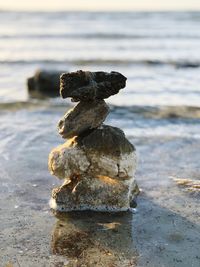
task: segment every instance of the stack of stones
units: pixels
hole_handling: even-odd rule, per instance
[[[79,102],[75,107],[67,112],[58,124],[58,133],[65,139],[67,139],[65,143],[52,150],[49,156],[49,169],[51,173],[59,178],[65,180],[62,186],[53,189],[50,204],[51,208],[61,211],[84,210],[107,211],[125,211],[135,204],[134,200],[139,191],[136,183],[134,177],[136,166],[136,159],[135,148],[126,138],[122,130],[118,128],[103,124],[109,112],[109,108],[103,99],[120,92],[118,91],[126,86],[126,77],[117,72],[105,73],[107,72],[94,72],[79,71],[75,72],[62,74],[60,78],[60,93],[63,98],[71,97],[73,102]]]

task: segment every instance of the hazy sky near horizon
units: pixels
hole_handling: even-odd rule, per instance
[[[182,10],[200,10],[200,0],[36,0],[32,1],[22,0],[0,0],[0,9],[23,10],[42,10],[46,11],[51,10],[123,10]]]

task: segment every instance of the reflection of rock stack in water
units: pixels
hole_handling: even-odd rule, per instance
[[[103,266],[107,267],[116,266],[135,266],[138,256],[137,250],[136,250],[132,235],[132,214],[128,212],[114,213],[103,213],[93,212],[75,212],[56,214],[58,220],[53,229],[51,245],[52,253],[56,255],[65,257],[68,261],[68,266],[79,266],[98,267]]]
[[[52,150],[49,156],[49,168],[51,173],[64,181],[62,186],[54,189],[52,193],[51,204],[52,208],[65,211],[76,210],[84,210],[88,209],[102,211],[120,211],[129,209],[131,201],[138,192],[138,188],[135,182],[134,177],[136,166],[136,161],[135,148],[126,138],[122,130],[118,128],[102,124],[110,110],[103,99],[118,93],[120,89],[125,87],[126,79],[124,76],[116,72],[107,73],[103,72],[88,72],[79,71],[61,75],[61,95],[63,98],[70,97],[75,101],[80,102],[62,118],[58,125],[58,131],[63,138],[70,138],[67,142]]]

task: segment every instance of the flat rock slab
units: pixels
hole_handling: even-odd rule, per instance
[[[82,71],[80,70],[76,72],[66,73],[62,74],[60,78],[60,93],[63,98],[71,97],[75,101],[79,101],[83,100],[86,101],[90,101],[96,99],[104,99],[116,94],[120,91],[119,90],[125,87],[127,78],[118,72],[109,72],[111,73],[103,72],[96,72]]]
[[[63,118],[59,121],[58,126],[58,131],[60,135],[64,138],[71,138],[79,135],[86,131],[97,128],[98,127],[102,124],[109,112],[109,108],[105,102],[104,100],[96,100],[98,101],[82,102],[78,103],[75,107],[65,114]]]

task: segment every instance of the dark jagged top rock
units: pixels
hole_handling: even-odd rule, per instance
[[[124,88],[126,86],[126,82],[127,78],[121,74],[117,72],[109,72],[111,73],[103,72],[96,72],[82,71],[80,70],[76,72],[66,73],[62,74],[60,78],[60,93],[63,98],[71,97],[75,102],[82,101],[89,101],[97,99],[104,99],[110,97],[110,96],[118,93],[120,89]]]

